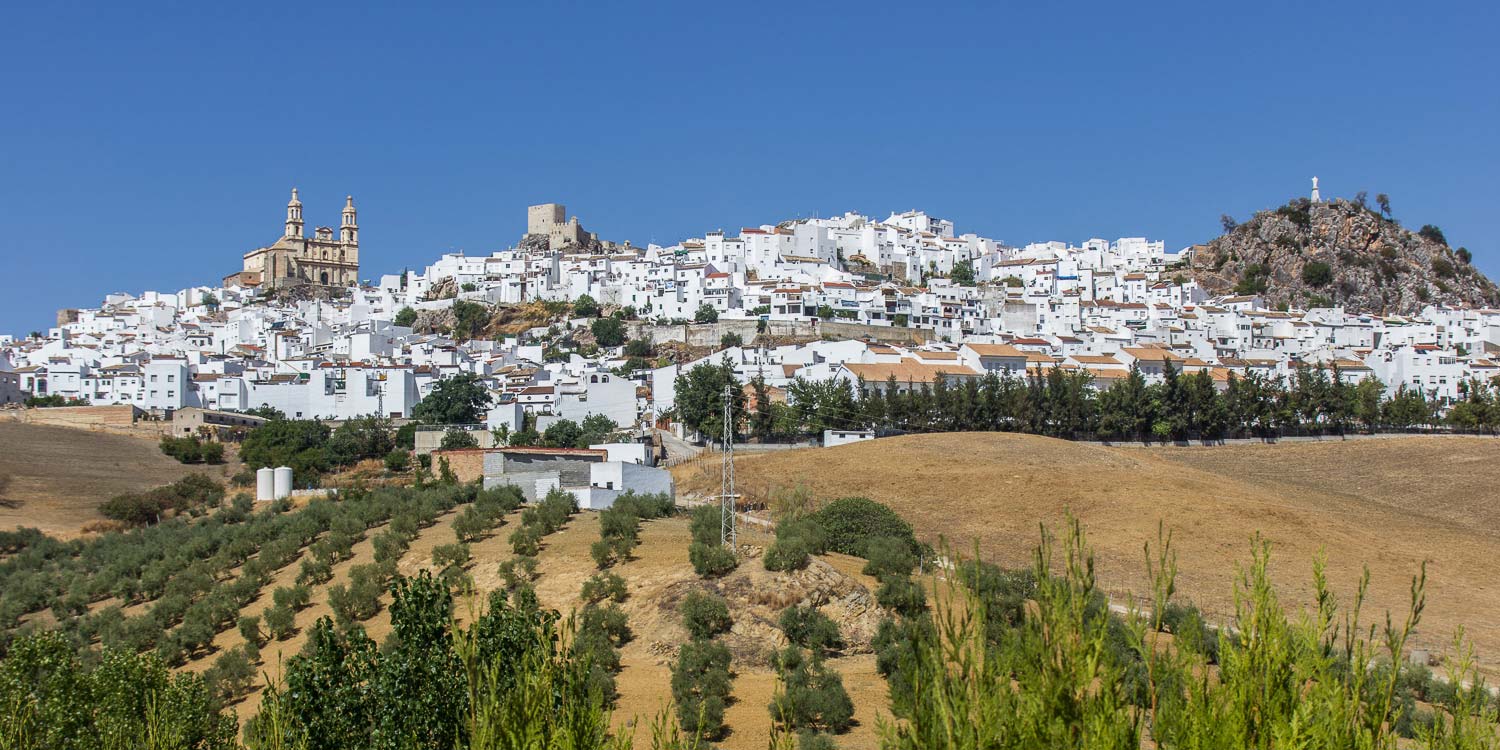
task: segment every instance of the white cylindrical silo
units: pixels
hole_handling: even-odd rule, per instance
[[[292,491],[292,484],[293,470],[289,467],[277,467],[274,471],[274,499],[283,499],[289,497]]]
[[[275,499],[274,490],[274,470],[269,467],[264,467],[256,470],[256,501],[269,501]]]

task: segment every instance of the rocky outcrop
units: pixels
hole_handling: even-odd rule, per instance
[[[445,277],[433,283],[429,288],[426,294],[426,300],[436,300],[451,299],[456,297],[458,292],[458,287],[454,277]]]
[[[1209,243],[1195,247],[1189,274],[1210,294],[1262,294],[1268,305],[1306,308],[1338,305],[1357,313],[1411,314],[1431,304],[1486,306],[1500,304],[1500,289],[1442,241],[1411,231],[1366,206],[1345,199],[1315,203],[1300,198],[1275,210],[1263,211]]]

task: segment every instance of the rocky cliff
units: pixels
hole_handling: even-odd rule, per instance
[[[1190,273],[1209,294],[1261,294],[1271,306],[1287,305],[1304,308],[1341,305],[1351,312],[1410,314],[1430,304],[1500,305],[1500,289],[1469,263],[1469,252],[1450,249],[1440,231],[1428,226],[1416,233],[1363,204],[1341,199],[1316,203],[1300,198],[1275,210],[1263,211],[1209,243],[1195,247]]]

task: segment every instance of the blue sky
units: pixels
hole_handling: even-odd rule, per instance
[[[237,271],[240,254],[279,237],[288,189],[300,187],[308,226],[336,223],[344,194],[353,193],[359,207],[365,277],[421,266],[449,249],[480,254],[512,245],[523,231],[525,205],[555,200],[607,239],[663,242],[797,216],[922,208],[1009,243],[1147,235],[1175,248],[1216,236],[1221,212],[1243,217],[1305,191],[1316,173],[1327,195],[1388,192],[1396,216],[1411,226],[1436,223],[1491,276],[1500,276],[1500,54],[1493,40],[1500,16],[1496,3],[1172,3],[986,3],[933,7],[927,3],[463,4],[257,4],[11,3],[0,26],[0,250],[0,331],[20,333],[50,325],[56,308],[94,305],[108,291],[173,290]]]

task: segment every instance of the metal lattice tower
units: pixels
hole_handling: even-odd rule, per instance
[[[732,386],[726,383],[723,394],[723,434],[721,506],[721,543],[732,551],[737,551],[736,524],[736,498],[734,480]]]

